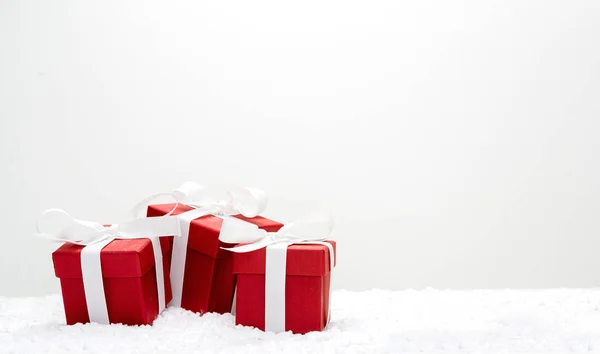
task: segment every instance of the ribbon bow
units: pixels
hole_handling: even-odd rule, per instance
[[[195,182],[188,181],[184,183],[177,189],[170,193],[159,193],[148,197],[141,201],[133,208],[132,213],[134,217],[138,217],[144,213],[146,206],[159,197],[170,197],[177,203],[167,215],[169,215],[176,209],[179,204],[184,204],[203,211],[204,215],[209,214],[224,216],[240,214],[250,218],[258,215],[266,209],[267,197],[265,192],[256,188],[244,187],[233,187],[227,193],[227,198],[223,199],[215,198],[215,190],[206,188]]]
[[[174,239],[172,250],[172,259],[170,273],[173,297],[170,306],[181,307],[186,257],[190,226],[192,221],[206,215],[215,215],[223,218],[223,225],[219,238],[222,242],[233,243],[232,238],[241,231],[247,230],[245,226],[251,224],[231,216],[239,214],[249,218],[257,216],[265,209],[267,202],[266,193],[258,189],[245,187],[235,187],[229,190],[225,199],[214,198],[215,190],[206,188],[194,182],[186,182],[173,192],[156,194],[143,200],[134,207],[133,214],[138,215],[143,212],[147,205],[152,201],[159,197],[167,196],[175,200],[175,205],[167,215],[173,213],[179,204],[186,204],[194,209],[176,215],[180,223],[181,236]]]
[[[96,222],[77,219],[73,217],[62,209],[53,208],[45,211],[37,222],[37,236],[49,239],[55,242],[66,242],[83,246],[91,245],[102,241],[116,239],[132,239],[156,237],[170,235],[179,236],[181,232],[176,217],[168,216],[156,218],[145,218],[135,219],[121,223],[106,226]]]
[[[230,251],[242,253],[254,251],[271,245],[283,243],[287,244],[310,243],[320,243],[326,240],[332,232],[334,226],[333,219],[328,214],[314,214],[310,216],[285,225],[276,232],[268,232],[253,224],[247,223],[240,224],[236,223],[235,227],[239,229],[235,232],[227,232],[228,237],[226,243],[244,243],[244,245],[232,248],[222,248]],[[228,224],[224,227],[230,227],[234,226]]]

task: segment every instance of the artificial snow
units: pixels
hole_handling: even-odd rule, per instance
[[[429,290],[390,291],[376,290],[364,292],[334,291],[332,320],[325,332],[302,335],[265,333],[249,327],[235,326],[232,315],[206,314],[202,316],[181,309],[171,308],[162,313],[152,326],[137,327],[118,325],[105,326],[96,324],[66,326],[61,300],[58,295],[36,298],[0,298],[0,353],[208,353],[345,353],[454,352],[577,352],[600,351],[600,289],[586,290],[518,290],[445,291]]]

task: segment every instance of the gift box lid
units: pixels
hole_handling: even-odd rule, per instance
[[[286,275],[311,276],[322,276],[330,272],[330,253],[327,246],[319,244],[295,244],[287,247],[287,256]],[[264,274],[266,262],[266,249],[264,248],[255,251],[244,253],[234,253],[234,273],[243,274]],[[327,241],[333,246],[334,254],[334,265],[336,261],[336,242],[332,240]]]
[[[190,226],[188,242],[188,248],[214,258],[221,258],[228,255],[229,251],[221,249],[221,247],[229,248],[235,246],[232,244],[228,244],[220,241],[219,239],[223,218],[212,215],[206,215],[192,221]],[[270,232],[274,232],[280,229],[284,225],[278,222],[259,216],[252,218],[247,218],[241,215],[235,215],[234,217],[256,225],[260,228]],[[158,204],[148,206],[148,210],[147,214],[149,217],[162,216],[173,210],[176,204]],[[170,215],[177,215],[193,209],[192,207],[180,203]]]
[[[120,240],[118,239],[111,242],[103,248],[100,255],[102,272],[103,276],[109,278],[132,277],[140,277],[147,273],[155,264],[154,253],[152,247],[152,242],[148,239],[136,239]],[[65,243],[52,253],[56,277],[61,278],[82,278],[80,252],[85,247],[68,243]],[[160,239],[163,258],[167,256],[170,246],[167,238],[161,237]]]

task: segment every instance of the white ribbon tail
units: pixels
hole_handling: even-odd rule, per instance
[[[176,216],[162,216],[158,217],[149,217],[132,220],[124,223],[118,224],[118,229],[119,233],[117,238],[125,239],[146,238],[165,236],[179,236],[183,233],[180,227],[179,218]]]
[[[41,233],[39,232],[34,234],[34,236],[43,238],[48,240],[52,242],[65,243],[71,243],[77,245],[84,246],[90,243],[87,242],[81,241],[74,241],[70,239],[62,238],[58,237],[53,234],[47,233]]]
[[[102,249],[113,240],[105,240],[87,246],[82,249],[80,254],[83,284],[88,313],[90,322],[102,324],[109,324],[109,318],[105,295],[101,264],[101,259],[100,254]]]

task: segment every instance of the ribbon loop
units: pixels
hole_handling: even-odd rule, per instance
[[[66,242],[84,246],[93,244],[109,238],[130,239],[145,238],[165,236],[180,236],[181,232],[177,218],[172,216],[167,216],[152,218],[144,218],[131,220],[120,224],[113,224],[109,226],[105,226],[99,223],[95,222],[77,219],[73,217],[65,211],[61,209],[47,209],[38,221],[37,228],[37,235],[58,242]]]
[[[252,218],[257,216],[265,210],[267,202],[267,197],[265,192],[258,189],[246,187],[237,187],[230,190],[230,200],[234,210],[246,217]]]
[[[170,215],[176,209],[178,205],[183,203],[190,204],[192,200],[201,201],[204,195],[205,188],[201,185],[195,182],[188,181],[183,183],[180,187],[169,193],[160,193],[154,194],[143,199],[132,208],[130,212],[130,218],[135,219],[145,217],[146,210],[148,205],[151,204],[160,198],[166,197],[175,202],[175,206],[165,215]]]
[[[64,210],[55,208],[46,210],[38,221],[36,227],[39,235],[57,242],[67,242],[80,245],[86,245],[94,243],[104,239],[115,228],[108,228],[99,223],[77,219],[73,217]]]
[[[176,189],[173,193],[175,200],[181,203],[188,203],[194,200],[199,200],[203,195],[205,188],[201,185],[192,181],[188,181],[183,183],[180,187]]]
[[[293,240],[302,241],[309,241],[324,240],[330,235],[333,230],[333,220],[329,214],[313,214],[305,218],[301,219],[283,227],[278,233],[283,237],[288,237]]]
[[[240,214],[250,218],[258,215],[263,212],[266,207],[267,201],[267,197],[265,192],[258,189],[247,187],[233,187],[228,192],[228,197],[225,199],[214,199],[215,190],[211,189],[205,188],[194,182],[186,182],[172,193],[176,201],[197,208],[211,208],[211,214],[228,216]]]
[[[219,239],[223,242],[232,244],[243,243],[253,243],[267,236],[267,232],[259,228],[254,224],[235,218],[223,218]]]
[[[283,243],[302,243],[319,241],[323,241],[327,239],[333,230],[333,221],[330,215],[326,214],[313,214],[307,217],[286,225],[276,232],[267,232],[258,228],[256,225],[245,226],[244,230],[240,227],[234,232],[226,233],[225,237],[226,241],[222,239],[223,242],[230,243],[241,243],[245,245],[232,248],[222,248],[230,251],[241,253],[254,251],[274,244]],[[224,222],[224,227],[230,228],[234,226]]]

